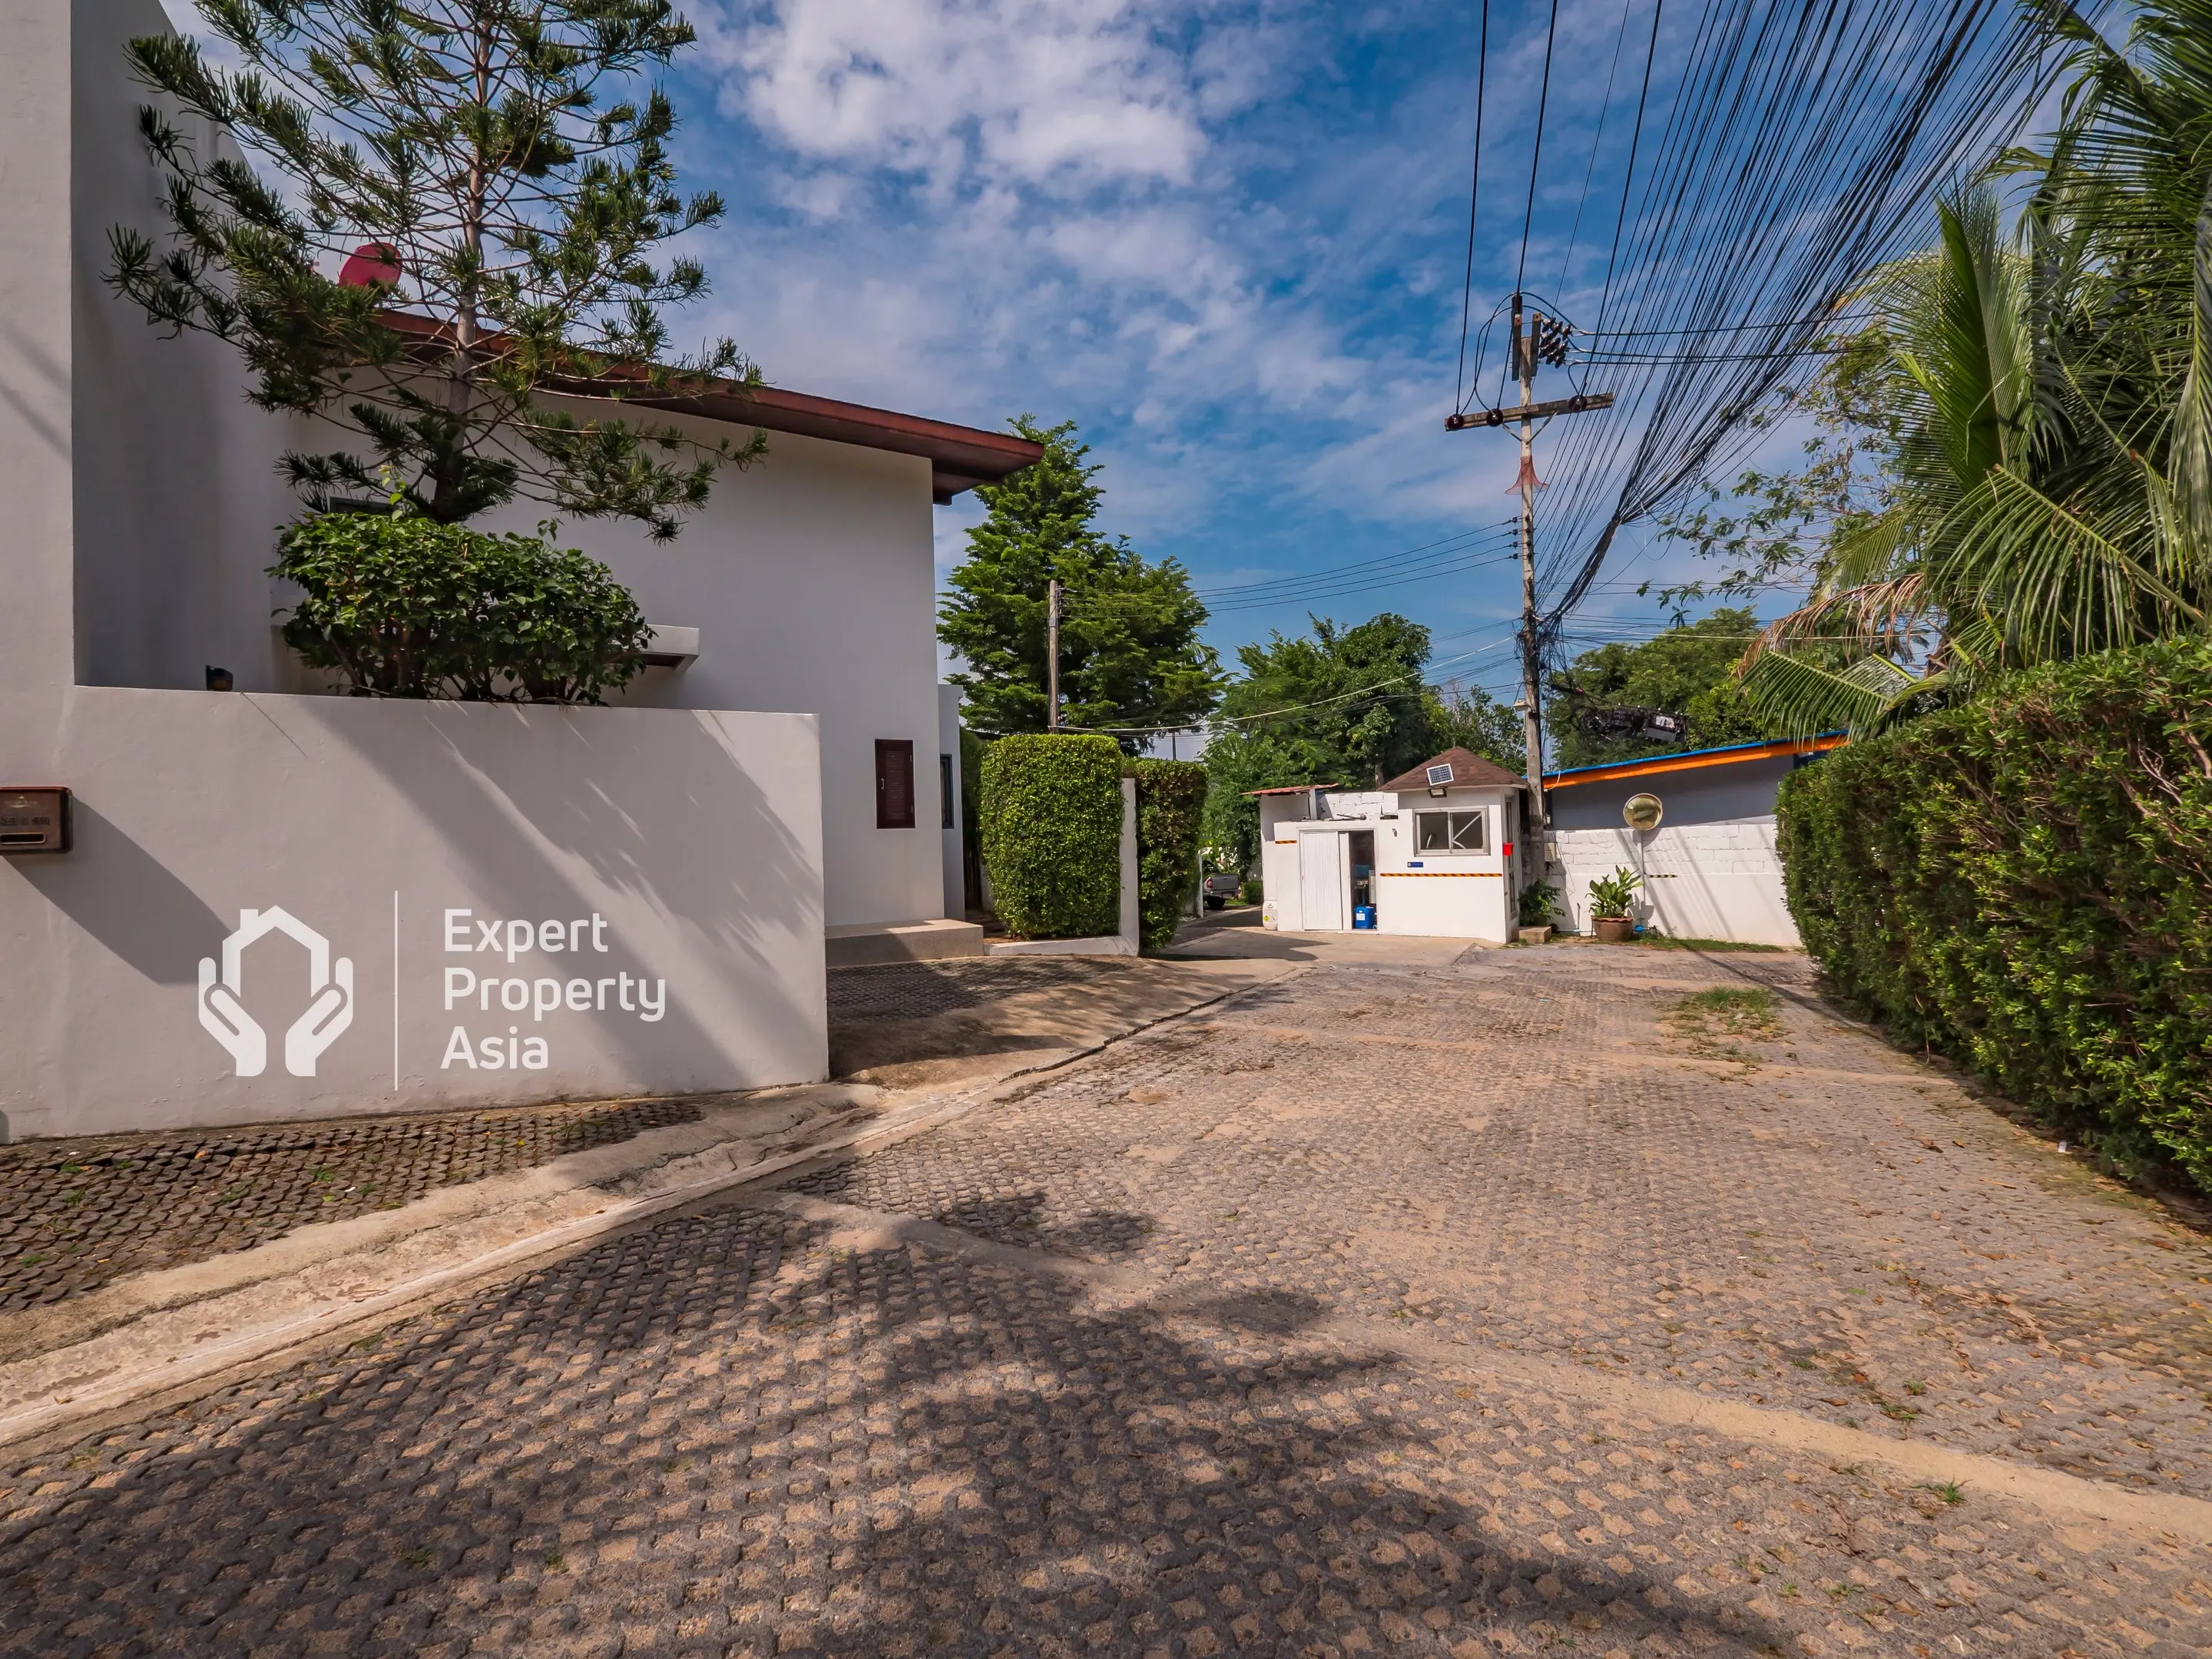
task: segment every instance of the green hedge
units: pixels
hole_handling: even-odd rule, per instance
[[[283,628],[283,637],[311,668],[337,671],[355,696],[595,703],[635,677],[653,633],[631,596],[605,566],[575,550],[556,548],[540,538],[486,534],[397,512],[325,514],[307,518],[283,532],[271,574],[295,583],[302,592]]]
[[[1139,758],[1126,763],[1126,770],[1137,784],[1140,934],[1143,948],[1154,950],[1169,943],[1190,902],[1199,878],[1198,855],[1210,775],[1202,763]]]
[[[1030,939],[1075,938],[1115,933],[1119,925],[1121,754],[1112,738],[1034,733],[1004,737],[989,744],[981,769],[981,846],[997,914],[1011,933]]]
[[[1840,993],[1882,1020],[1898,1040],[1950,1054],[2045,1120],[2094,1144],[2119,1166],[2166,1163],[2212,1193],[2212,645],[2181,642],[2094,656],[2014,678],[1978,702],[1917,720],[1894,735],[1846,747],[1785,780],[1778,808],[1789,902],[1806,945]]]

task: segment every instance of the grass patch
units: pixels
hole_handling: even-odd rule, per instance
[[[1670,1036],[1685,1042],[1698,1057],[1732,1060],[1748,1067],[1757,1065],[1759,1058],[1740,1045],[1746,1041],[1772,1041],[1784,1036],[1776,994],[1765,988],[1713,988],[1680,999],[1665,1013]]]

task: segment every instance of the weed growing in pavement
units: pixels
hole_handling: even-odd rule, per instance
[[[1763,987],[1713,988],[1681,998],[1668,1009],[1665,1017],[1672,1036],[1686,1042],[1698,1057],[1730,1060],[1753,1070],[1759,1065],[1758,1057],[1739,1045],[1743,1041],[1771,1041],[1783,1036],[1775,993]]]
[[[1922,1483],[1919,1489],[1932,1492],[1947,1505],[1956,1505],[1965,1502],[1965,1493],[1956,1482]]]

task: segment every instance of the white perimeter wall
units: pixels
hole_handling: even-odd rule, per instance
[[[9,514],[0,549],[0,785],[65,784],[76,792],[77,848],[62,857],[0,859],[0,1110],[14,1136],[384,1111],[452,1104],[743,1087],[819,1079],[826,1068],[823,871],[843,857],[848,910],[933,915],[942,900],[933,783],[924,781],[922,829],[871,862],[850,800],[872,798],[872,738],[911,735],[919,757],[935,751],[927,465],[794,441],[720,506],[721,528],[662,553],[631,538],[620,556],[657,620],[704,626],[726,665],[661,687],[658,698],[835,713],[842,770],[824,787],[825,715],[687,708],[524,709],[285,696],[267,617],[271,534],[294,508],[269,462],[307,434],[247,408],[227,347],[158,337],[100,283],[111,225],[154,226],[154,174],[137,149],[122,40],[166,27],[153,0],[0,0],[0,497]],[[267,1063],[251,1077],[201,1020],[203,962],[216,978],[242,912],[281,908],[328,943],[324,999],[342,1026],[305,1069],[288,1066],[285,1034],[317,999],[307,944],[271,933],[240,956],[236,1012],[267,1034]],[[447,951],[447,908],[498,921],[499,951]],[[447,969],[494,981],[523,1006],[446,1006]],[[208,663],[232,669],[245,696],[198,690]],[[824,852],[823,801],[841,804],[839,850]],[[459,1025],[477,1064],[447,1058]],[[690,570],[699,592],[653,585]]]
[[[246,403],[244,371],[230,348],[201,337],[162,337],[102,283],[111,226],[160,233],[156,175],[137,137],[136,110],[148,95],[128,80],[124,40],[167,27],[155,0],[0,0],[0,39],[21,92],[0,114],[12,187],[46,197],[41,213],[3,220],[9,278],[66,284],[68,326],[58,330],[19,310],[0,319],[18,357],[4,388],[18,393],[17,369],[59,391],[58,428],[40,432],[74,481],[73,632],[57,636],[81,684],[198,690],[210,664],[231,670],[240,691],[319,690],[283,650],[270,624],[274,534],[300,510],[274,467],[284,451],[361,445],[338,430],[264,415]],[[621,701],[633,706],[808,713],[819,716],[827,921],[847,924],[919,920],[947,915],[939,821],[931,471],[926,459],[772,433],[769,458],[745,472],[724,471],[708,507],[669,545],[625,523],[565,520],[562,539],[609,563],[653,623],[699,628],[702,655],[686,669],[649,669]],[[875,828],[874,742],[911,740],[915,755],[916,828]],[[530,531],[550,509],[527,501],[480,521],[485,529]],[[678,420],[708,441],[749,434],[711,422]],[[52,79],[66,63],[69,108],[58,109]]]
[[[1671,935],[1799,947],[1801,941],[1787,909],[1772,815],[1735,820],[1660,828],[1650,833],[1619,829],[1563,830],[1555,833],[1565,908],[1579,931],[1591,927],[1588,883],[1624,866],[1645,875],[1638,919]]]
[[[0,997],[7,1039],[0,1104],[15,1136],[386,1111],[469,1103],[741,1088],[818,1079],[827,1070],[815,735],[808,717],[679,711],[537,709],[82,688],[70,694],[54,748],[76,792],[75,851],[0,864]],[[283,1036],[313,1000],[307,946],[272,934],[246,951],[239,1000],[269,1036],[266,1069],[249,1079],[201,1022],[203,957],[217,965],[241,910],[283,908],[353,963],[349,1024],[304,1077],[286,1070]],[[544,1041],[544,1066],[485,1066],[483,1039],[509,1037]],[[500,948],[483,949],[480,921],[497,922]],[[458,1027],[477,1065],[450,1054]]]

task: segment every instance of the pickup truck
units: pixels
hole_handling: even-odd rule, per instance
[[[1218,872],[1206,875],[1202,884],[1202,891],[1205,906],[1210,909],[1218,909],[1237,900],[1243,886],[1243,877],[1235,872]]]

